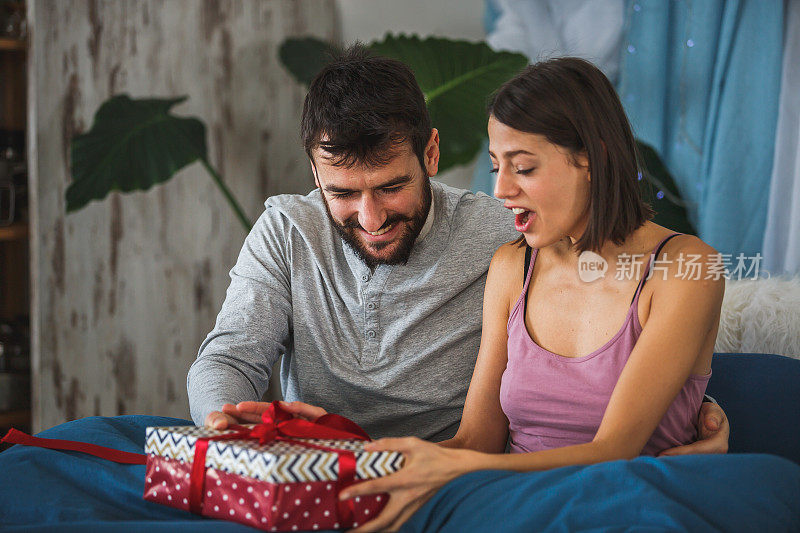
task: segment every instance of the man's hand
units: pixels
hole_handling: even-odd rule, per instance
[[[230,425],[234,424],[251,423],[250,419],[242,416],[235,405],[227,403],[223,405],[221,411],[214,411],[208,414],[204,422],[205,427],[221,430],[227,429]],[[249,402],[253,403],[257,402]]]
[[[730,429],[727,417],[720,406],[711,402],[704,402],[701,407],[698,419],[698,440],[693,443],[669,449],[662,452],[658,456],[666,456],[692,454],[723,453],[727,453]]]
[[[244,401],[236,405],[224,404],[221,411],[215,411],[206,416],[205,427],[221,430],[227,429],[232,424],[260,423],[263,412],[269,407],[270,403],[266,402]],[[313,421],[327,413],[323,408],[300,402],[281,402],[281,406],[297,418]]]

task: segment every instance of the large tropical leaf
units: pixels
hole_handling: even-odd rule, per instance
[[[279,58],[290,73],[294,76],[296,80],[308,87],[313,79],[332,58],[338,49],[332,44],[313,37],[287,38],[281,45],[279,51]]]
[[[433,126],[440,131],[440,160],[439,169],[443,171],[453,166],[470,162],[478,152],[486,135],[486,105],[488,96],[527,64],[527,58],[522,54],[492,51],[487,44],[433,37],[424,39],[414,36],[399,36],[387,35],[384,39],[367,45],[375,53],[402,61],[412,69],[425,95]],[[297,80],[307,85],[314,78],[308,65],[320,68],[325,64],[324,55],[333,50],[331,45],[312,38],[286,40],[281,47],[281,60]]]
[[[168,99],[132,99],[126,95],[117,95],[104,102],[96,113],[90,131],[73,138],[71,150],[71,171],[73,180],[66,192],[67,212],[79,209],[91,201],[105,198],[112,191],[124,191],[147,190],[155,184],[168,180],[179,170],[197,160],[206,158],[205,127],[199,119],[178,117],[168,114],[172,107],[186,100],[186,96]]]

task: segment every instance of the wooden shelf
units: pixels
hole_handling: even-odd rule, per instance
[[[31,422],[31,410],[19,410],[17,411],[12,411],[0,412],[0,428],[21,427],[28,427]]]
[[[8,226],[4,226],[0,227],[0,241],[17,241],[26,239],[28,236],[28,224],[24,222],[16,222]]]
[[[12,39],[8,38],[0,38],[0,50],[11,51],[25,51],[27,47],[27,44],[25,40]]]

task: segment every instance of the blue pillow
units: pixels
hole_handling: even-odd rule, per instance
[[[719,353],[714,355],[712,364],[713,374],[706,393],[715,398],[724,409],[729,419],[731,431],[728,450],[732,453],[768,453],[784,457],[800,464],[800,360],[772,354],[741,354]]]

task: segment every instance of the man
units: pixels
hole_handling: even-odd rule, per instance
[[[412,435],[435,441],[448,439],[456,433],[479,347],[483,292],[489,263],[496,248],[516,237],[512,213],[493,198],[429,181],[438,171],[438,132],[432,128],[423,95],[411,71],[399,61],[370,56],[362,47],[353,47],[324,69],[311,85],[305,101],[301,127],[303,141],[318,188],[306,196],[284,195],[268,198],[265,211],[248,236],[231,274],[231,284],[215,326],[203,343],[186,380],[194,422],[221,428],[234,421],[250,421],[265,405],[256,403],[266,390],[273,364],[283,355],[280,377],[284,395],[298,416],[314,417],[326,410],[355,420],[373,437]],[[716,440],[699,444],[718,451],[728,443],[722,410],[709,408],[720,426]]]

